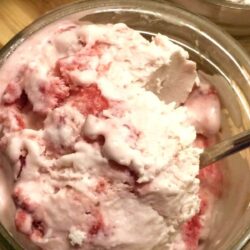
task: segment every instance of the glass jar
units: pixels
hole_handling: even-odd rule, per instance
[[[223,105],[222,129],[220,133],[221,139],[250,128],[250,83],[250,61],[247,55],[231,37],[221,31],[214,25],[207,21],[165,2],[138,0],[116,0],[87,0],[64,6],[45,15],[37,20],[17,35],[5,46],[0,50],[0,68],[4,64],[5,60],[12,54],[19,45],[42,28],[59,19],[72,17],[77,18],[81,21],[89,21],[97,23],[112,23],[123,22],[132,28],[140,31],[147,39],[157,33],[161,33],[170,37],[173,42],[185,48],[190,53],[191,59],[197,62],[198,68],[212,75],[213,82],[220,95]],[[250,150],[244,151],[225,160],[222,167],[225,181],[223,196],[216,206],[213,216],[213,221],[209,236],[204,245],[204,250],[238,250],[242,248],[248,239],[250,228],[250,211],[249,207],[250,195]],[[0,226],[0,248],[4,250],[21,250],[13,238],[17,239],[17,235],[11,236],[4,228]],[[8,218],[0,219],[7,229],[11,230],[8,224]]]
[[[177,4],[181,7],[194,13],[204,16],[208,18],[212,21],[219,25],[226,30],[231,34],[236,37],[242,37],[250,35],[250,5],[241,4],[237,3],[230,2],[230,0],[192,0],[188,1],[184,0],[169,0]]]

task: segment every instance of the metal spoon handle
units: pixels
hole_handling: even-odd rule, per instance
[[[245,131],[239,134],[229,138],[204,150],[200,157],[200,168],[202,168],[215,162],[235,153],[236,153],[250,146],[250,130]]]

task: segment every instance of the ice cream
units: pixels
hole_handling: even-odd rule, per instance
[[[212,167],[199,174],[199,156],[203,149],[216,135],[220,127],[220,103],[216,92],[208,85],[202,82],[196,70],[196,64],[190,60],[187,52],[173,43],[165,36],[158,34],[149,42],[137,31],[130,29],[124,24],[113,24],[101,25],[63,21],[49,26],[24,42],[4,64],[0,71],[1,91],[1,101],[0,118],[2,126],[1,151],[9,165],[1,169],[11,168],[13,187],[9,188],[16,208],[13,220],[17,231],[21,232],[33,244],[45,250],[59,249],[64,250],[74,249],[93,250],[137,250],[196,249],[205,224],[211,202],[218,194],[213,193],[214,184],[204,182],[211,173],[217,171]],[[2,204],[1,215],[5,215],[6,205]],[[216,179],[221,174],[215,172]]]

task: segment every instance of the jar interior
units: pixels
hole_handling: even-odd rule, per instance
[[[244,95],[244,88],[249,88],[247,82],[237,64],[232,59],[228,51],[218,44],[201,30],[199,26],[191,26],[177,16],[170,13],[163,18],[154,13],[139,13],[133,10],[123,11],[115,11],[112,10],[88,15],[79,19],[85,21],[96,23],[113,23],[122,22],[127,24],[128,26],[141,32],[142,35],[148,39],[158,33],[166,35],[175,43],[183,47],[189,52],[191,60],[197,62],[198,69],[212,76],[210,81],[217,90],[221,100],[223,109],[222,116],[222,128],[220,132],[219,139],[223,139],[249,128],[250,124],[249,119],[249,108],[246,97]],[[224,186],[223,195],[216,205],[212,220],[210,233],[202,248],[207,250],[218,249],[239,249],[239,238],[245,231],[250,222],[250,215],[246,212],[250,198],[249,187],[250,180],[249,169],[250,151],[247,150],[220,162],[224,178]]]
[[[139,31],[148,39],[158,33],[166,35],[175,43],[186,49],[190,54],[192,60],[196,61],[199,69],[213,76],[211,82],[217,90],[220,96],[223,105],[222,120],[222,128],[219,137],[223,139],[246,129],[250,128],[250,111],[248,103],[250,100],[250,87],[248,83],[248,72],[231,56],[230,49],[226,49],[223,44],[216,41],[212,36],[220,36],[216,32],[208,34],[204,27],[198,23],[194,23],[187,15],[171,7],[168,12],[163,13],[159,7],[152,11],[150,7],[141,9],[138,3],[137,7],[124,4],[126,7],[117,5],[117,7],[103,7],[97,8],[93,11],[90,5],[89,10],[85,10],[81,12],[81,8],[77,9],[77,5],[69,14],[77,11],[78,13],[73,15],[72,18],[78,17],[79,21],[83,22],[87,21],[97,23],[114,23],[121,22],[125,23],[130,27]],[[250,196],[250,173],[249,169],[250,155],[250,150],[245,151],[233,156],[222,162],[222,169],[224,177],[224,188],[222,197],[216,206],[213,216],[210,233],[203,247],[207,250],[239,249],[241,236],[249,229],[250,221],[250,215],[248,210],[247,212]]]

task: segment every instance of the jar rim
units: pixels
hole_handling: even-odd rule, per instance
[[[234,9],[243,9],[250,10],[250,4],[245,4],[232,2],[228,0],[203,0],[201,1],[216,5],[221,6],[222,6]]]

